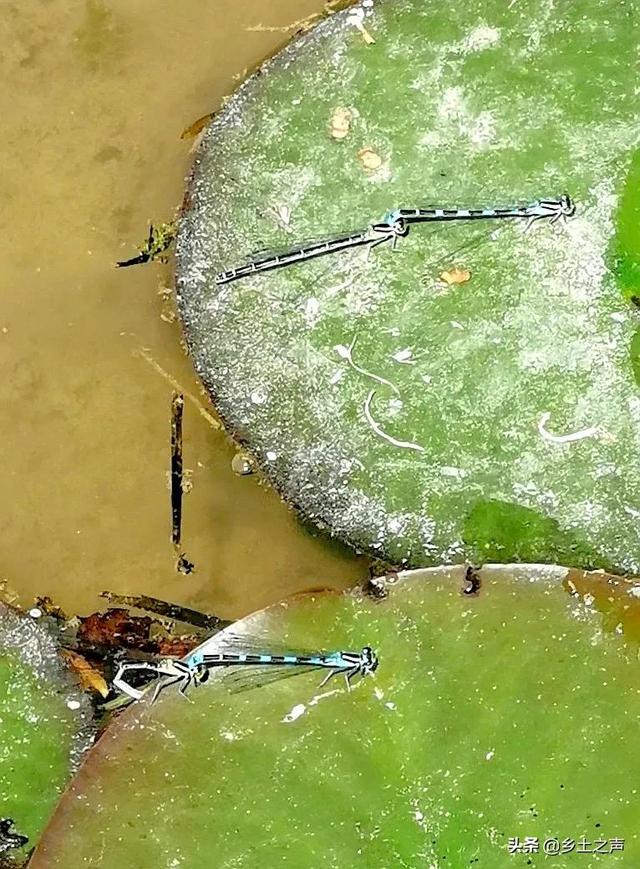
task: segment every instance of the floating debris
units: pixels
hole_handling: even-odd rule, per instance
[[[86,652],[97,652],[102,654],[111,649],[131,648],[146,649],[150,638],[152,619],[147,616],[132,616],[125,608],[114,608],[104,613],[93,613],[86,617],[79,617],[80,624],[77,631],[77,643]]]
[[[193,139],[197,137],[215,117],[216,112],[212,111],[202,116],[195,121],[183,130],[180,136],[181,139]]]
[[[144,595],[136,596],[121,595],[110,591],[103,591],[100,596],[110,602],[120,606],[132,607],[154,613],[174,621],[183,622],[213,633],[233,623],[220,618],[214,615],[208,614],[149,596]]]
[[[174,241],[177,230],[177,226],[175,222],[163,223],[156,226],[150,224],[148,237],[143,246],[139,247],[139,251],[138,255],[130,259],[116,263],[116,267],[123,268],[145,263],[156,260],[165,263],[169,260],[163,255]]]
[[[251,456],[245,453],[239,452],[233,458],[231,464],[232,470],[236,475],[243,476],[252,475],[255,471],[255,464]]]
[[[179,392],[193,404],[201,415],[209,424],[215,430],[219,430],[223,427],[204,406],[197,396],[183,389],[180,383],[155,360],[147,349],[142,347],[137,350],[133,354],[139,356],[147,361],[149,365],[173,387],[176,392]]]

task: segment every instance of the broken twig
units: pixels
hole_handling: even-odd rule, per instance
[[[193,625],[198,628],[214,632],[233,623],[219,617],[144,595],[137,596],[121,595],[108,591],[103,591],[100,596],[117,606],[126,606],[144,610],[173,620]]]
[[[186,574],[193,572],[195,566],[186,559],[185,555],[181,550],[182,507],[183,487],[182,427],[182,423],[184,404],[184,396],[179,393],[174,393],[172,400],[171,427],[171,502],[172,524],[172,541],[177,560],[176,565],[177,571]]]

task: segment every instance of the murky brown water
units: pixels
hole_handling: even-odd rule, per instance
[[[323,7],[318,0],[189,0],[176,4],[136,0],[3,0],[0,14],[2,139],[0,143],[0,230],[3,238],[0,278],[0,411],[2,422],[2,546],[0,574],[28,604],[35,595],[49,594],[71,612],[88,612],[100,604],[100,590],[153,595],[234,618],[292,592],[322,585],[343,587],[362,580],[365,562],[302,529],[293,514],[255,477],[237,478],[230,469],[235,447],[188,402],[185,409],[185,467],[193,470],[193,491],[185,498],[184,547],[198,572],[186,577],[175,572],[167,482],[171,386],[148,360],[152,359],[190,392],[200,395],[190,364],[181,347],[179,324],[161,319],[167,307],[158,291],[171,283],[171,268],[156,264],[124,270],[113,269],[113,262],[133,255],[151,220],[170,220],[182,196],[191,143],[180,140],[182,128],[219,105],[252,65],[287,39],[286,26]]]

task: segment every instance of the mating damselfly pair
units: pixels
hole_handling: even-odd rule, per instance
[[[166,658],[156,662],[129,662],[121,664],[112,684],[119,690],[137,701],[144,696],[145,690],[134,687],[125,680],[126,674],[135,672],[149,674],[158,679],[151,698],[153,703],[164,689],[172,685],[179,686],[179,693],[186,695],[187,688],[199,686],[207,681],[212,670],[220,670],[225,687],[234,694],[306,672],[316,671],[326,673],[319,686],[324,686],[334,675],[344,675],[348,690],[354,677],[372,675],[378,667],[378,657],[370,646],[364,646],[360,652],[344,651],[318,652],[291,651],[285,648],[275,650],[272,642],[259,638],[225,633],[208,639],[183,659]]]
[[[439,222],[515,219],[525,219],[525,232],[537,221],[547,219],[552,223],[571,216],[575,213],[575,204],[567,193],[555,199],[541,199],[525,204],[488,208],[401,208],[388,212],[381,222],[374,223],[365,229],[318,241],[260,255],[250,259],[247,263],[232,269],[220,272],[215,277],[216,284],[221,285],[246,277],[289,266],[330,254],[357,248],[373,249],[388,242],[395,249],[398,239],[407,236],[412,225]]]

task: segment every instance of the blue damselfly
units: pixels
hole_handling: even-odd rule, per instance
[[[184,695],[190,686],[196,687],[207,681],[212,669],[222,669],[225,686],[233,693],[250,689],[306,672],[327,671],[320,684],[324,686],[334,675],[344,674],[348,689],[355,676],[363,677],[374,673],[378,666],[378,659],[371,647],[365,646],[360,652],[344,651],[317,652],[283,651],[257,651],[268,646],[274,649],[271,642],[257,638],[227,634],[208,639],[182,660],[168,658],[155,662],[129,662],[121,664],[113,683],[116,688],[136,700],[141,699],[146,691],[131,686],[124,678],[126,673],[144,671],[162,679],[156,685],[152,699],[153,703],[163,689],[171,685],[179,685],[179,692]]]
[[[384,222],[373,224],[366,229],[324,240],[296,246],[264,255],[236,268],[218,273],[215,277],[216,284],[221,285],[245,277],[266,272],[341,251],[364,247],[371,249],[389,241],[394,247],[398,237],[407,234],[408,230],[399,222],[395,221],[391,223]]]
[[[547,219],[554,223],[561,218],[565,219],[575,214],[575,205],[567,193],[558,198],[539,199],[529,203],[485,208],[401,208],[388,212],[381,222],[370,225],[367,229],[323,240],[263,254],[236,268],[220,272],[215,277],[216,284],[221,285],[246,277],[282,268],[329,254],[361,247],[372,249],[389,241],[394,249],[399,238],[408,235],[411,225],[423,223],[517,218],[526,220],[525,232],[538,220]]]
[[[412,209],[402,208],[389,212],[383,219],[390,224],[400,221],[409,225],[421,223],[515,218],[526,219],[526,230],[537,220],[548,219],[553,223],[560,219],[572,216],[575,212],[575,205],[567,193],[556,199],[541,199],[525,204],[508,205],[503,207],[471,208],[458,207],[450,208],[416,208]]]

